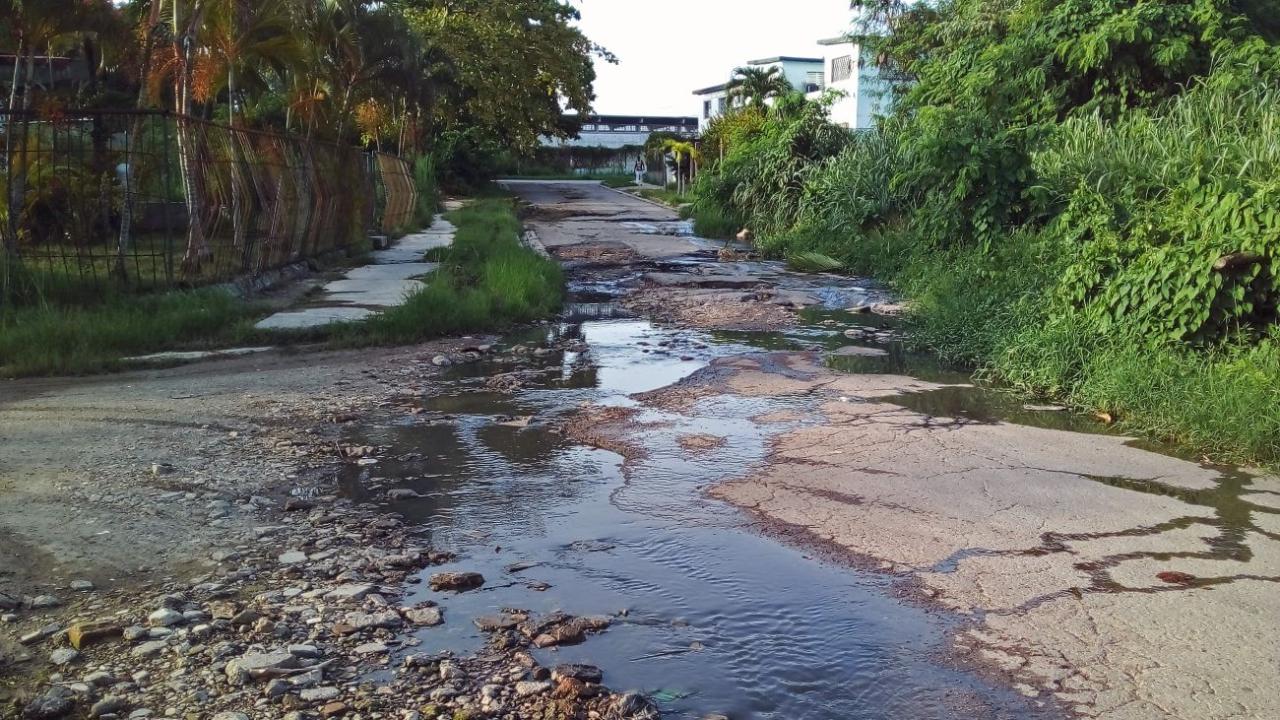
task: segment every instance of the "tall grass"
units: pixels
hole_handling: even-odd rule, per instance
[[[414,222],[418,228],[424,228],[430,226],[439,205],[440,199],[437,170],[435,159],[430,155],[421,155],[413,160],[412,170],[417,194],[414,215]]]
[[[126,356],[170,350],[203,349],[246,341],[254,335],[253,320],[262,314],[260,308],[217,288],[138,296],[115,294],[88,306],[65,306],[46,304],[0,311],[0,375],[15,376],[88,373],[115,368]]]
[[[443,266],[429,277],[425,287],[409,296],[406,302],[366,321],[338,326],[331,331],[332,339],[341,344],[387,344],[415,342],[452,333],[497,330],[516,324],[545,318],[559,311],[563,300],[564,277],[559,265],[524,246],[520,240],[521,227],[511,198],[483,198],[445,217],[458,227],[452,247],[438,254]]]
[[[695,233],[700,237],[714,239],[729,239],[735,237],[746,225],[736,214],[727,208],[721,207],[713,203],[700,203],[695,201],[691,210]]]

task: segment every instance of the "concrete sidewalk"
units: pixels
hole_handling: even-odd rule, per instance
[[[438,269],[438,263],[424,262],[424,254],[430,250],[452,245],[456,228],[438,214],[429,229],[404,237],[390,248],[374,253],[371,264],[351,269],[344,276],[325,285],[321,296],[309,299],[305,307],[279,312],[264,319],[255,326],[259,329],[286,330],[309,329],[337,322],[363,320],[388,308],[400,305],[410,293],[423,286],[420,278]]]

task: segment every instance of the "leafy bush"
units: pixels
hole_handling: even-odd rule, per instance
[[[766,113],[737,113],[713,126],[710,166],[695,187],[694,216],[729,217],[755,231],[759,248],[780,257],[828,256],[851,270],[889,278],[913,300],[912,337],[950,362],[969,365],[1034,394],[1107,411],[1129,425],[1233,459],[1279,460],[1280,222],[1280,4],[1218,0],[1158,3],[1129,0],[953,0],[940,3],[864,3],[901,14],[887,18],[894,30],[875,50],[889,62],[886,75],[912,80],[899,86],[897,110],[876,132],[837,136],[817,104],[805,110],[786,102]]]
[[[846,130],[830,123],[826,107],[819,104],[805,102],[803,96],[781,97],[761,124],[756,134],[750,135],[714,167],[714,171],[703,173],[695,184],[695,215],[712,207],[733,208],[735,214],[748,219],[752,230],[758,234],[775,232],[792,226],[799,217],[803,203],[806,177],[816,162],[835,156],[850,143],[850,137]]]
[[[1063,210],[1045,231],[1062,240],[1063,250],[1074,258],[1057,293],[1059,304],[1084,312],[1093,330],[1108,335],[1115,327],[1135,330],[1138,337],[1159,341],[1185,341],[1202,346],[1216,342],[1242,328],[1261,330],[1275,322],[1280,290],[1276,261],[1280,256],[1280,154],[1280,93],[1270,89],[1235,92],[1206,84],[1180,98],[1159,113],[1137,115],[1111,124],[1094,118],[1067,121],[1036,160],[1044,193]]]

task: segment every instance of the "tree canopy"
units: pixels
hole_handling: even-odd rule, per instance
[[[0,51],[32,59],[49,54],[69,54],[90,64],[96,82],[89,87],[43,89],[27,93],[15,87],[13,102],[45,101],[80,106],[142,105],[171,108],[205,117],[332,139],[386,143],[413,152],[463,128],[507,145],[529,146],[542,134],[565,135],[560,119],[564,109],[587,113],[594,99],[595,61],[614,59],[577,29],[578,10],[567,1],[553,0],[259,0],[4,0],[8,10],[0,21]],[[87,41],[99,48],[95,57],[85,56]]]

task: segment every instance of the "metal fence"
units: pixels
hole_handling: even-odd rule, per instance
[[[50,114],[0,113],[0,140],[3,144],[0,172],[0,259],[6,279],[20,273],[35,286],[148,289],[203,285],[249,277],[328,252],[362,244],[375,227],[389,233],[410,223],[416,197],[409,165],[396,157],[299,137],[231,127],[159,111],[67,111]]]

